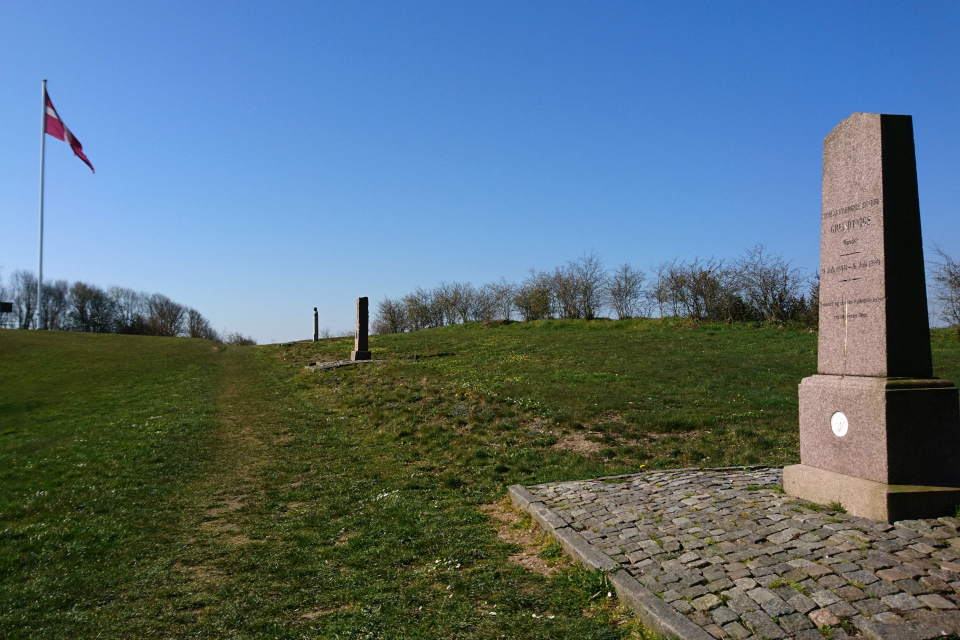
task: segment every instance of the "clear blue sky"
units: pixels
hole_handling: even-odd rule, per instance
[[[551,268],[594,249],[609,267],[625,261],[642,268],[672,258],[733,257],[757,241],[811,272],[818,267],[822,140],[838,122],[857,111],[909,114],[914,117],[924,237],[960,256],[960,2],[403,2],[115,2],[7,2],[0,4],[0,265],[5,280],[15,268],[36,269],[41,80],[97,170],[96,176],[63,143],[47,137],[45,276],[163,293],[204,313],[218,329],[241,331],[265,342],[310,338],[313,306],[319,307],[321,327],[351,329],[356,296],[378,300],[447,281],[521,280],[530,267]]]

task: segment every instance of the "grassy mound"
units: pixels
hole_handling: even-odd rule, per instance
[[[733,325],[691,326],[675,321],[546,321],[486,327],[476,324],[371,339],[374,357],[385,361],[314,372],[303,369],[309,361],[346,359],[352,340],[236,348],[195,340],[0,330],[0,637],[620,638],[637,632],[606,594],[603,577],[561,565],[548,576],[531,572],[509,559],[519,548],[501,541],[483,506],[502,496],[506,485],[691,465],[780,464],[797,460],[796,384],[815,369],[816,335],[796,330]],[[960,344],[951,334],[934,332],[935,374],[960,381]],[[555,550],[546,547],[542,557],[552,563]]]

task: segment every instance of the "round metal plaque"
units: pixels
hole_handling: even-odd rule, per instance
[[[832,416],[830,421],[832,430],[835,435],[839,437],[843,437],[847,433],[849,424],[846,416],[841,412],[835,412]]]

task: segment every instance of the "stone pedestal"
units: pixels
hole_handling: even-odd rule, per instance
[[[351,353],[350,359],[353,361],[362,360],[370,360],[372,356],[368,344],[368,297],[362,297],[357,299],[357,320],[355,334],[355,348]]]
[[[803,380],[799,387],[801,464],[784,469],[785,492],[818,503],[839,502],[849,513],[884,521],[945,515],[960,502],[960,403],[954,383],[933,378],[912,125],[911,117],[858,113],[843,121],[824,141],[823,206],[821,220],[821,269],[818,374]]]
[[[931,485],[901,485],[881,483],[801,464],[785,467],[783,477],[785,492],[821,505],[842,504],[848,514],[885,522],[939,517],[952,514],[960,501],[960,488]]]
[[[960,424],[960,400],[956,386],[952,382],[936,379],[881,378],[854,376],[816,375],[801,381],[800,389],[801,460],[806,465],[881,483],[901,485],[934,484],[960,484],[960,428],[948,428]]]

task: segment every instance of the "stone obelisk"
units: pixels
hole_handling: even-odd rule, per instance
[[[789,494],[823,504],[838,502],[851,514],[884,521],[941,516],[960,503],[960,405],[955,384],[932,377],[932,370],[912,118],[908,116],[855,113],[838,125],[824,140],[818,374],[803,380],[799,387],[801,464],[784,468],[784,490]]]
[[[351,353],[350,359],[353,361],[362,360],[371,360],[371,354],[368,343],[368,297],[359,297],[356,304],[357,316],[355,336],[355,348]]]

